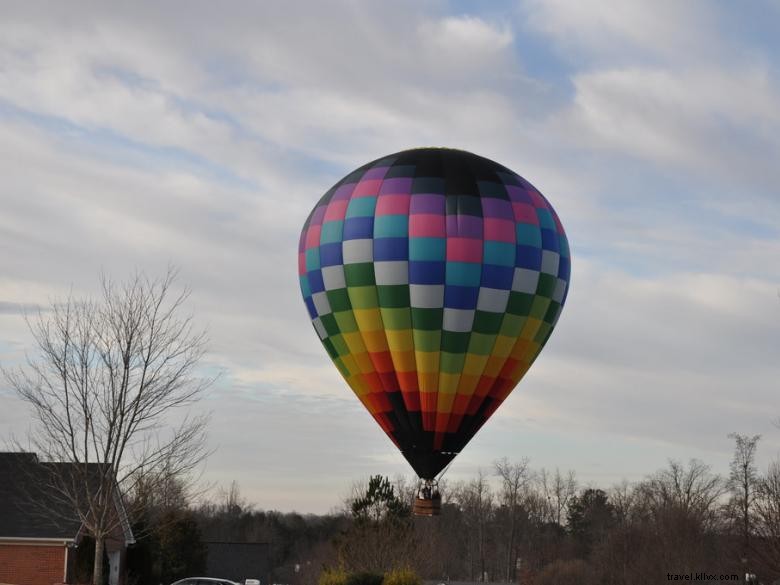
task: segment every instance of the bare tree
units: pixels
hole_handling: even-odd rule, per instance
[[[758,551],[760,556],[764,557],[766,561],[775,572],[780,572],[780,459],[770,463],[766,476],[760,479],[757,485],[756,496],[754,501],[756,520],[756,532],[760,536],[761,544]]]
[[[531,478],[528,458],[523,458],[517,463],[510,463],[506,457],[494,463],[495,474],[501,479],[501,487],[500,498],[509,522],[505,570],[506,582],[514,581],[517,554],[516,545],[519,508],[521,497]]]
[[[755,499],[758,480],[758,475],[755,463],[755,455],[760,435],[748,436],[735,433],[727,435],[735,441],[735,447],[734,456],[730,465],[730,473],[728,485],[732,493],[732,503],[737,512],[744,549],[743,555],[746,556],[750,548],[751,519],[753,503]]]
[[[102,585],[105,541],[128,521],[116,512],[121,495],[141,484],[148,490],[170,481],[170,477],[188,478],[206,455],[205,436],[206,416],[187,415],[186,408],[196,401],[213,380],[198,377],[195,370],[204,353],[205,334],[195,329],[191,316],[180,315],[190,291],[173,292],[176,271],[170,268],[164,278],[152,279],[141,273],[120,284],[103,275],[98,299],[77,299],[72,296],[27,320],[35,341],[36,355],[28,357],[26,365],[14,370],[3,370],[4,377],[32,410],[33,423],[27,443],[44,461],[65,463],[49,466],[50,485],[46,488],[77,517],[86,532],[96,540],[93,585]],[[176,425],[170,418],[184,409]]]
[[[548,508],[549,520],[561,525],[566,513],[567,507],[572,498],[577,493],[577,484],[575,472],[571,470],[564,476],[557,467],[553,476],[544,467],[540,472],[539,479],[543,495],[547,502]]]
[[[476,580],[475,571],[475,565],[479,572],[479,581],[485,580],[487,569],[486,557],[487,551],[487,533],[493,510],[493,495],[484,473],[480,469],[476,477],[466,484],[461,485],[457,488],[456,499],[463,514],[468,540],[467,546],[468,556],[469,576],[472,581]]]

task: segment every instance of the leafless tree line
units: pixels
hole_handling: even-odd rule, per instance
[[[775,462],[762,474],[754,464],[759,436],[732,435],[736,447],[729,476],[720,476],[696,458],[685,463],[671,459],[667,466],[634,483],[625,482],[603,489],[579,483],[573,471],[533,469],[528,459],[496,461],[490,473],[480,472],[470,480],[443,484],[444,503],[440,518],[410,518],[402,538],[396,538],[388,527],[370,543],[371,554],[351,554],[349,567],[367,570],[387,570],[374,562],[378,555],[387,560],[401,556],[425,578],[531,584],[653,584],[666,582],[668,573],[746,574],[755,572],[764,584],[780,579],[780,462]],[[400,477],[395,484],[398,497],[412,497],[413,483]],[[339,563],[335,549],[319,549],[319,565]]]

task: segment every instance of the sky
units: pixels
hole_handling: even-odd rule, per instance
[[[418,145],[466,149],[497,161],[529,180],[552,202],[566,229],[573,253],[571,291],[556,330],[528,375],[446,472],[449,481],[469,479],[499,458],[529,458],[532,468],[575,470],[581,484],[602,486],[640,479],[673,459],[699,458],[725,474],[733,447],[727,433],[761,434],[760,466],[780,456],[780,387],[780,2],[531,0],[473,3],[461,1],[155,2],[3,2],[0,40],[0,365],[16,365],[33,346],[22,313],[59,297],[95,293],[101,269],[120,279],[137,270],[160,276],[173,263],[192,292],[187,308],[211,337],[203,371],[222,375],[195,409],[211,412],[206,480],[222,486],[237,481],[244,496],[261,509],[323,513],[338,505],[353,482],[374,474],[411,474],[405,461],[348,389],[318,342],[297,288],[297,239],[309,211],[328,188],[353,169],[381,156]],[[27,408],[0,381],[0,439],[27,431]]]

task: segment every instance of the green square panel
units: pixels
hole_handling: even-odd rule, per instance
[[[364,263],[344,264],[344,270],[346,283],[348,287],[357,287],[361,286],[376,285],[373,264],[368,262]]]
[[[332,337],[338,334],[340,330],[333,314],[334,313],[330,313],[325,315],[320,316],[321,322],[328,336]]]
[[[334,360],[334,362],[337,368],[342,375],[343,377],[347,378],[349,377],[351,373],[347,367],[345,365],[341,359],[336,359],[338,360]]]
[[[416,351],[421,351],[428,352],[440,350],[441,336],[441,331],[437,329],[438,330],[425,331],[427,330],[414,329],[413,334],[414,346]]]
[[[427,330],[441,330],[443,317],[443,309],[437,309],[419,308],[411,307],[412,319],[412,324],[414,329]]]
[[[502,322],[503,314],[485,311],[476,310],[474,318],[473,331],[486,334],[494,334],[498,332]]]
[[[526,316],[530,314],[535,295],[528,294],[515,291],[511,291],[509,297],[507,308],[507,313],[520,316]]]
[[[521,331],[526,322],[527,317],[509,314],[505,314],[500,329],[500,334],[509,337],[515,338],[519,337]]]
[[[478,333],[474,332],[470,336],[468,348],[468,353],[472,353],[478,355],[489,355],[494,347],[495,341],[495,335]]]
[[[552,330],[552,327],[548,324],[543,322],[540,326],[533,340],[542,345],[547,341]]]
[[[541,272],[539,276],[539,280],[537,286],[536,294],[550,298],[552,297],[557,283],[557,276],[552,275]]]
[[[554,301],[551,301],[549,306],[546,312],[544,317],[544,321],[549,324],[553,324],[558,314],[560,308],[560,304]]]
[[[378,307],[378,302],[376,288],[375,286],[361,286],[359,287],[349,287],[348,294],[353,309],[369,309]]]
[[[326,293],[333,312],[346,311],[351,310],[351,304],[346,287],[341,289],[337,289],[331,290]]]
[[[466,353],[468,346],[470,333],[466,332],[454,332],[442,330],[441,347],[442,351],[454,353]]]
[[[377,288],[379,302],[379,306],[383,308],[408,308],[410,304],[409,286],[405,284],[399,285],[378,285]]]
[[[335,360],[338,356],[338,353],[335,348],[331,340],[327,338],[321,341],[328,354],[330,358]]]
[[[348,355],[350,352],[348,347],[341,334],[338,334],[332,338],[332,342],[335,349],[340,356]]]
[[[541,297],[536,297],[534,300],[529,315],[537,319],[543,320],[544,316],[551,301],[547,298]]]
[[[465,355],[464,353],[453,353],[446,351],[442,351],[440,355],[440,367],[439,365],[440,372],[444,372],[452,374],[458,374],[462,372]]]
[[[346,333],[357,332],[358,328],[352,311],[343,311],[334,313],[335,318],[341,333]]]
[[[410,309],[406,308],[391,308],[381,307],[381,314],[384,327],[388,330],[403,330],[412,328],[411,315]]]

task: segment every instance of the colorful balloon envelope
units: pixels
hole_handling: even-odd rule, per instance
[[[549,202],[528,181],[497,163],[466,151],[438,148],[421,148],[396,153],[366,164],[337,183],[319,200],[302,229],[299,248],[299,275],[303,297],[318,337],[347,383],[422,479],[434,479],[473,437],[523,377],[550,336],[566,299],[570,276],[570,252],[563,226]]]

